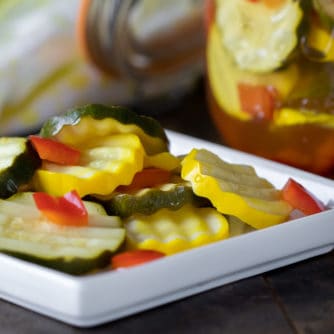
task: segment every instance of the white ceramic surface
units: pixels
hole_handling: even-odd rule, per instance
[[[334,210],[329,210],[321,213],[269,228],[249,233],[161,259],[145,265],[115,272],[107,272],[81,277],[75,277],[0,254],[0,297],[27,308],[73,325],[88,327],[110,321],[235,281],[331,251],[334,243]],[[334,181],[330,180],[214,144],[205,141],[168,131],[172,152],[183,155],[193,148],[206,148],[214,152],[227,161],[251,164],[256,168],[258,174],[268,179],[277,187],[281,187],[290,175],[299,181],[326,203],[334,200]]]

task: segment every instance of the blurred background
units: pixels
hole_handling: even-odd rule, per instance
[[[0,92],[0,136],[27,133],[37,129],[48,118],[74,106],[89,103],[115,104],[128,105],[143,113],[158,115],[174,110],[187,94],[191,94],[200,83],[203,74],[204,60],[203,1],[199,0],[140,1],[84,0],[59,1],[54,0],[1,0],[0,5]]]

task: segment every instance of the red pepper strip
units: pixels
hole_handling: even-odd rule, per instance
[[[42,214],[52,222],[60,225],[83,226],[88,225],[88,213],[80,197],[77,192],[74,190],[60,197],[55,197],[43,192],[37,192],[33,194],[34,201],[37,207]]]
[[[239,83],[238,86],[239,97],[241,105],[242,110],[248,113],[258,119],[272,120],[275,107],[275,101],[277,97],[277,93],[275,88],[269,86],[259,85],[252,85],[243,83]]]
[[[130,185],[126,186],[118,186],[117,191],[127,192],[127,191],[145,188],[146,187],[153,187],[157,185],[165,183],[169,181],[171,176],[171,172],[169,171],[158,168],[150,167],[152,168],[146,168],[136,173]]]
[[[120,253],[112,257],[111,261],[111,265],[113,269],[125,268],[143,264],[163,257],[165,256],[165,254],[161,252],[153,250],[139,249],[136,250]]]
[[[40,158],[52,162],[63,165],[76,165],[79,163],[80,155],[80,151],[77,150],[62,143],[48,138],[44,138],[36,135],[30,135],[29,138],[33,146],[37,152]]]
[[[288,202],[291,206],[307,215],[318,213],[325,210],[324,204],[306,189],[302,185],[291,178],[289,179],[282,189],[282,195],[284,200]]]

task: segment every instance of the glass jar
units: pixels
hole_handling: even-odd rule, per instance
[[[205,43],[203,27],[203,0],[171,0],[167,1],[159,0],[82,0],[77,30],[80,47],[87,61],[111,78],[116,78],[126,83],[131,93],[129,100],[136,108],[140,108],[142,113],[149,113],[156,114],[171,106],[191,90],[197,80],[203,73],[204,65]]]
[[[323,175],[332,175],[334,171],[334,41],[333,37],[334,25],[334,4],[330,0],[208,0],[206,6],[207,44],[206,50],[208,93],[208,98],[211,115],[225,143],[231,147]]]
[[[36,130],[48,118],[76,105],[91,103],[118,104],[139,108],[141,112],[157,114],[171,107],[193,89],[199,77],[203,74],[205,41],[202,24],[203,0],[72,0],[68,1],[50,0],[0,1],[0,101],[0,136],[29,133]]]

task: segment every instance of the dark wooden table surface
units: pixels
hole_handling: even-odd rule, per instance
[[[334,334],[334,252],[292,265],[233,283],[135,315],[100,326],[88,329],[82,329],[70,326],[27,310],[5,301],[0,301],[0,334],[13,333],[47,333],[51,334],[84,333],[104,334],[109,333],[125,334],[130,333],[160,334],[167,333],[196,333],[215,334],[230,333],[234,334],[245,333],[264,333],[277,334],[294,333],[317,334]],[[209,140],[219,142],[219,138],[206,110],[203,88],[201,84],[196,91],[180,105],[172,111],[159,116],[159,120],[167,128]]]

